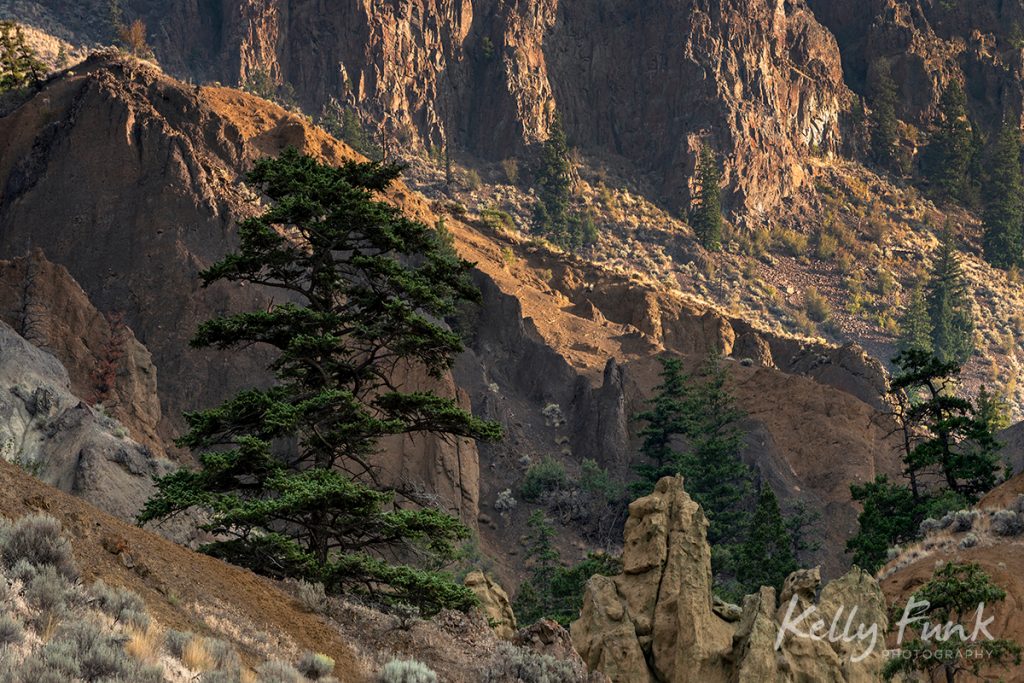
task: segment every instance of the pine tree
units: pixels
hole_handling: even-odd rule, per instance
[[[890,63],[880,59],[872,65],[869,75],[871,112],[869,118],[871,129],[871,151],[873,160],[885,169],[900,176],[906,172],[901,154],[898,148],[899,132],[897,115],[898,95],[898,88],[892,77]]]
[[[1021,145],[1020,132],[1015,125],[1005,122],[993,148],[989,165],[989,171],[983,191],[984,205],[983,217],[985,226],[984,251],[986,260],[994,266],[1005,269],[1024,263],[1024,180],[1021,167]]]
[[[564,242],[568,233],[570,196],[572,169],[566,135],[560,115],[556,115],[549,132],[549,137],[542,147],[536,180],[538,203],[534,219],[535,229],[550,238],[557,244]]]
[[[740,550],[737,571],[737,578],[747,593],[755,592],[760,586],[771,586],[779,590],[787,576],[797,569],[791,538],[774,492],[769,485],[764,484],[750,522],[748,535]]]
[[[222,280],[262,286],[288,295],[268,308],[216,317],[202,324],[191,344],[225,350],[265,345],[277,356],[269,367],[277,382],[270,387],[245,390],[212,409],[186,414],[189,430],[179,443],[198,452],[199,470],[183,469],[157,480],[157,492],[140,513],[140,522],[163,519],[194,507],[210,521],[201,526],[217,538],[203,550],[263,574],[319,582],[332,592],[352,590],[434,611],[443,607],[465,608],[473,602],[471,594],[443,574],[389,563],[384,559],[422,553],[446,559],[467,531],[458,520],[432,507],[401,508],[393,491],[382,490],[371,461],[383,436],[429,432],[485,439],[497,439],[501,429],[462,410],[453,399],[394,386],[391,375],[398,365],[421,369],[428,376],[441,377],[462,347],[459,336],[436,322],[451,314],[459,301],[479,296],[467,277],[471,264],[455,257],[431,228],[405,217],[395,207],[373,199],[398,177],[398,167],[354,162],[335,169],[289,148],[277,159],[258,160],[249,179],[272,202],[264,212],[239,225],[239,248],[200,274],[205,286]]]
[[[22,27],[14,21],[0,21],[0,92],[34,86],[38,87],[46,75],[48,69],[28,43]]]
[[[960,372],[959,365],[952,362],[946,363],[920,350],[911,350],[897,356],[895,360],[898,370],[891,382],[893,391],[903,391],[915,399],[910,405],[908,419],[922,437],[909,453],[906,465],[917,473],[932,469],[940,477],[948,490],[970,504],[997,484],[1000,467],[998,455],[999,448],[989,424],[970,400],[956,395],[952,389]]]
[[[933,330],[926,300],[922,286],[918,285],[912,290],[908,304],[899,321],[899,333],[897,343],[897,349],[902,352],[912,349],[918,349],[932,353],[932,336]]]
[[[903,656],[888,658],[882,672],[886,682],[899,676],[901,680],[917,679],[916,672],[925,672],[927,681],[939,680],[940,676],[949,683],[955,682],[962,673],[980,679],[982,669],[991,676],[993,667],[1019,667],[1022,660],[1022,647],[1011,639],[981,638],[965,642],[974,629],[978,610],[1006,600],[1006,591],[994,583],[978,564],[949,562],[934,571],[931,579],[913,593],[913,599],[922,606],[911,612],[913,616],[922,618],[909,625],[909,632],[918,634],[915,639],[899,643]],[[935,633],[928,634],[925,624],[953,625],[952,637],[944,640]],[[907,607],[897,607],[896,612],[903,613]],[[958,629],[966,635],[960,637],[955,635]]]
[[[964,363],[974,350],[974,326],[970,294],[967,282],[963,275],[953,232],[948,226],[940,237],[940,243],[926,290],[927,305],[932,327],[932,346],[934,354],[943,362]]]
[[[635,420],[641,420],[647,423],[638,434],[643,440],[640,451],[650,462],[641,463],[636,469],[641,480],[635,488],[636,495],[647,495],[662,477],[676,473],[675,467],[678,455],[673,446],[673,441],[684,433],[683,419],[690,378],[683,372],[681,359],[662,355],[659,359],[662,366],[660,374],[662,382],[655,390],[655,396],[648,401],[648,409],[634,416]]]
[[[967,101],[962,87],[958,81],[952,79],[942,94],[939,105],[939,116],[929,143],[924,154],[924,172],[937,191],[938,196],[948,201],[964,202],[967,198],[970,181],[969,172],[974,150],[974,134],[967,110]]]
[[[990,392],[985,385],[981,385],[976,400],[976,415],[987,427],[990,432],[994,434],[1011,426],[1010,409],[1009,403],[1003,395]]]
[[[740,458],[743,447],[744,432],[740,423],[747,415],[736,406],[735,400],[725,387],[727,375],[719,354],[712,354],[708,358],[684,401],[684,430],[688,443],[687,451],[677,458],[677,469],[684,477],[688,492],[703,508],[709,520],[708,540],[714,545],[738,542],[744,534],[749,508],[747,504],[751,494],[751,470]]]
[[[853,554],[852,563],[872,573],[885,562],[889,548],[916,538],[920,524],[924,517],[924,507],[907,486],[891,481],[884,475],[879,475],[875,480],[862,485],[852,484],[850,488],[853,500],[861,503],[863,507],[858,519],[859,531],[847,541],[846,550]]]
[[[708,250],[717,251],[721,249],[722,243],[721,176],[717,155],[707,144],[703,144],[700,153],[696,169],[698,185],[690,212],[690,221],[699,242]]]

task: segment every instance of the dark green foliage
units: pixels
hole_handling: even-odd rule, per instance
[[[27,43],[22,27],[14,21],[0,21],[0,92],[38,86],[46,76],[48,70],[36,53]]]
[[[978,564],[950,562],[935,570],[931,579],[914,593],[913,598],[917,603],[926,602],[927,606],[918,607],[911,616],[927,616],[926,622],[912,623],[900,646],[905,656],[893,657],[887,660],[883,670],[884,680],[891,680],[897,676],[913,678],[916,672],[925,672],[928,680],[938,680],[940,676],[947,681],[959,680],[961,674],[979,678],[982,667],[987,671],[997,666],[1010,670],[1010,666],[1020,667],[1022,647],[1013,640],[1001,638],[987,639],[982,633],[975,641],[967,641],[974,630],[978,610],[1006,600],[1006,592],[993,582]],[[944,641],[938,639],[934,633],[927,635],[923,629],[924,623],[943,626],[943,632],[946,624],[960,625],[965,636],[954,635]],[[894,608],[894,614],[902,615],[905,607]],[[906,640],[913,634],[917,634],[913,640]]]
[[[984,208],[983,215],[985,230],[983,243],[986,261],[999,268],[1009,268],[1024,262],[1024,182],[1021,167],[1021,141],[1018,127],[1008,122],[1003,125],[994,145],[988,165],[988,173],[984,186]]]
[[[569,481],[564,466],[554,458],[550,456],[546,456],[540,461],[531,465],[528,469],[518,490],[519,494],[523,500],[530,502],[540,502],[544,494],[563,489],[569,488]]]
[[[379,147],[373,140],[372,134],[367,130],[354,107],[344,105],[333,96],[323,108],[317,124],[335,138],[344,142],[356,151],[372,160],[380,160],[382,155]]]
[[[738,552],[736,577],[746,593],[754,592],[761,586],[770,586],[780,590],[786,577],[797,568],[791,536],[775,495],[770,486],[764,484],[758,499],[757,505],[750,520],[747,535]]]
[[[955,395],[950,389],[961,368],[954,363],[944,363],[922,351],[914,350],[899,355],[895,360],[900,372],[892,379],[892,390],[917,395],[919,400],[911,405],[907,419],[925,431],[927,436],[919,441],[910,452],[906,465],[915,472],[936,471],[949,490],[973,501],[996,485],[999,471],[998,445],[988,424],[977,415],[976,409],[969,400]]]
[[[566,249],[578,249],[594,244],[598,238],[597,230],[592,213],[588,211],[570,212],[572,167],[567,140],[561,117],[556,116],[549,133],[549,138],[542,146],[535,176],[535,181],[538,200],[534,215],[534,229],[555,244]]]
[[[520,587],[513,604],[514,611],[520,624],[531,624],[542,618],[549,618],[565,626],[579,617],[586,582],[594,575],[615,575],[621,572],[621,562],[611,556],[593,553],[576,565],[568,568],[561,566],[559,553],[553,544],[554,530],[542,511],[534,511],[529,519],[529,545],[526,559],[533,562],[531,575]]]
[[[911,293],[909,301],[899,321],[899,334],[897,342],[897,348],[900,352],[917,349],[930,353],[932,352],[932,339],[933,329],[927,303],[922,286],[915,286]]]
[[[870,111],[869,120],[871,132],[871,155],[874,162],[894,174],[901,175],[906,173],[905,162],[899,146],[899,132],[897,114],[897,107],[899,94],[896,83],[892,77],[890,63],[881,60],[871,65],[868,76]]]
[[[193,507],[206,511],[209,520],[202,528],[219,536],[205,551],[270,576],[320,582],[331,592],[350,590],[371,594],[384,601],[410,603],[429,611],[442,607],[466,608],[473,595],[442,574],[385,562],[382,556],[425,554],[443,562],[468,531],[456,520],[432,507],[401,509],[393,492],[379,490],[371,460],[382,436],[427,432],[493,440],[501,435],[499,426],[476,419],[450,399],[425,392],[406,392],[390,382],[396,365],[409,364],[436,378],[446,371],[461,348],[459,336],[435,322],[454,312],[458,301],[479,296],[466,276],[471,264],[458,259],[431,228],[402,216],[398,209],[373,199],[399,175],[397,167],[368,163],[328,167],[289,148],[277,159],[260,159],[249,178],[272,202],[265,212],[240,224],[240,248],[200,274],[205,285],[222,280],[260,285],[280,291],[285,299],[267,308],[224,316],[202,323],[192,343],[197,347],[236,349],[263,344],[277,353],[270,368],[278,381],[273,387],[243,391],[216,408],[185,415],[190,429],[178,443],[198,451],[199,470],[182,470],[157,480],[157,492],[140,513],[140,522],[166,518]],[[291,229],[287,239],[278,228]]]
[[[959,82],[952,79],[942,94],[939,105],[939,116],[929,143],[924,153],[923,169],[937,196],[948,201],[965,202],[968,197],[971,181],[969,173],[975,150],[973,127],[968,117],[966,96]]]
[[[863,509],[858,518],[860,529],[858,533],[847,541],[846,551],[853,553],[853,564],[873,572],[886,561],[889,548],[916,538],[919,526],[924,517],[923,511],[908,487],[888,480],[886,476],[880,475],[873,481],[862,485],[852,484],[851,491],[853,499],[862,504]]]
[[[994,434],[1009,427],[1011,423],[1009,403],[1003,395],[990,392],[985,385],[981,385],[976,399],[975,412],[977,418],[985,424],[990,432]]]
[[[980,395],[978,407],[951,391],[960,369],[956,363],[944,363],[921,349],[911,349],[898,355],[894,361],[898,369],[891,382],[891,390],[896,408],[895,416],[903,435],[903,466],[908,485],[898,484],[881,476],[871,483],[850,486],[854,499],[863,504],[858,534],[849,540],[846,551],[854,553],[854,563],[872,571],[885,562],[888,548],[917,538],[922,520],[971,505],[1000,480],[999,447],[992,428],[993,408],[988,397]]]
[[[722,243],[721,174],[717,154],[705,143],[702,147],[696,168],[698,186],[691,207],[689,220],[700,243],[708,250],[717,251],[721,249]]]
[[[751,471],[739,458],[743,445],[743,431],[739,424],[745,416],[725,387],[726,371],[719,356],[713,355],[707,359],[698,377],[684,376],[679,359],[662,358],[662,382],[648,410],[635,416],[648,423],[640,433],[644,440],[640,452],[652,461],[637,468],[642,480],[636,492],[646,495],[660,478],[667,475],[683,474],[687,491],[703,508],[710,522],[708,537],[712,545],[735,542],[742,537],[747,510],[744,506],[750,495]],[[675,450],[675,442],[679,436],[685,438],[686,450]]]
[[[962,364],[970,357],[974,348],[974,326],[972,308],[972,298],[960,264],[960,258],[953,231],[948,227],[943,230],[930,277],[926,289],[926,300],[932,328],[932,350],[939,360],[945,363],[952,362]]]
[[[276,103],[287,108],[297,108],[295,89],[288,83],[279,84],[268,70],[255,70],[248,72],[246,79],[238,86],[243,90],[262,98]]]

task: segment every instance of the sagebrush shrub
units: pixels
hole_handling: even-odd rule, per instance
[[[301,674],[310,679],[315,681],[320,680],[330,675],[334,668],[335,664],[334,660],[326,655],[312,652],[308,652],[302,657],[298,663],[297,669]]]
[[[260,683],[303,683],[303,677],[294,667],[287,663],[279,661],[270,661],[260,666],[257,670],[257,681]]]
[[[951,529],[954,532],[961,533],[972,530],[977,514],[975,511],[962,510],[953,514]]]
[[[149,624],[149,618],[146,612],[145,604],[141,597],[131,591],[121,587],[112,587],[105,583],[102,579],[98,579],[93,585],[90,591],[95,600],[95,604],[99,609],[113,618],[116,622],[134,626],[145,629]]]
[[[302,580],[298,580],[296,590],[298,599],[307,610],[316,614],[326,614],[329,609],[329,602],[323,583],[312,583]]]
[[[74,562],[70,544],[63,535],[60,523],[51,516],[44,514],[31,514],[18,519],[3,536],[3,546],[0,550],[0,556],[6,566],[12,567],[20,560],[24,560],[36,566],[52,566],[65,577],[73,580],[78,578],[78,572]]]
[[[437,683],[438,679],[436,673],[426,665],[416,660],[395,660],[388,662],[378,674],[378,683]]]
[[[990,527],[993,533],[1000,536],[1015,536],[1021,534],[1024,529],[1024,525],[1019,514],[1010,510],[1001,510],[994,513],[990,523]]]
[[[73,585],[65,578],[52,566],[42,566],[31,579],[25,589],[24,594],[29,604],[42,612],[56,614],[61,614],[66,610],[73,590]]]
[[[0,615],[0,647],[8,645],[16,645],[22,642],[24,635],[24,629],[20,621],[9,615]]]
[[[569,662],[556,659],[550,656],[537,653],[529,649],[516,646],[504,640],[499,645],[497,651],[484,675],[484,683],[503,683],[509,681],[520,681],[524,683],[579,683],[580,677],[573,669]]]

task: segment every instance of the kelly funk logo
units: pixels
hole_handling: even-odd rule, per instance
[[[879,624],[871,621],[858,620],[859,609],[856,605],[847,610],[845,606],[839,606],[834,615],[823,615],[815,604],[800,611],[798,596],[794,595],[791,599],[776,638],[775,649],[780,649],[788,634],[798,637],[833,643],[859,644],[858,652],[851,657],[853,662],[860,662],[873,654],[879,646],[882,637]],[[901,656],[900,647],[906,638],[908,629],[916,630],[921,640],[945,651],[953,650],[962,651],[961,645],[995,639],[988,629],[996,617],[985,617],[985,603],[980,603],[975,611],[973,624],[970,628],[957,622],[934,623],[929,620],[927,613],[931,604],[912,595],[903,610],[902,617],[892,626],[897,635],[895,649],[884,651],[889,656]]]

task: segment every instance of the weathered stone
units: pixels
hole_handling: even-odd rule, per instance
[[[509,641],[515,636],[517,627],[515,617],[507,594],[501,586],[481,571],[472,571],[465,577],[464,584],[475,594],[479,601],[479,607],[498,636]]]

